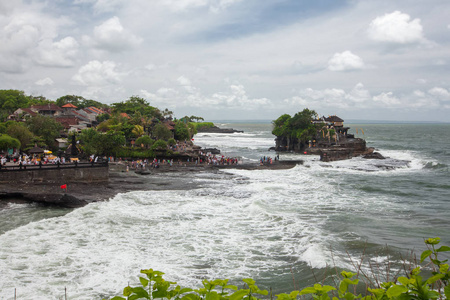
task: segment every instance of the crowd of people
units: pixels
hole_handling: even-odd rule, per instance
[[[243,162],[235,157],[227,157],[222,155],[220,156],[209,153],[202,153],[201,151],[199,157],[195,158],[187,158],[184,162],[180,159],[175,160],[173,159],[160,159],[154,158],[153,160],[145,159],[139,159],[128,161],[120,159],[118,161],[119,163],[123,163],[127,166],[127,170],[131,169],[136,170],[145,170],[155,168],[159,168],[162,166],[172,167],[173,166],[185,166],[210,165],[214,166],[225,165],[235,165]]]
[[[279,159],[279,155],[277,155],[273,160],[271,157],[267,157],[265,156],[260,158],[260,165],[268,164],[272,164],[273,162],[274,161],[278,161]]]
[[[67,163],[65,157],[47,156],[32,155],[22,154],[24,155],[20,155],[17,157],[12,157],[2,156],[0,157],[0,161],[2,166],[6,166],[7,161],[8,162],[12,163],[15,165],[23,166],[28,165],[59,164],[63,164]]]

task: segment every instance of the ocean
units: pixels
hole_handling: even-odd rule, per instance
[[[335,269],[355,270],[354,262],[365,256],[361,269],[370,270],[370,262],[382,265],[391,260],[392,268],[410,254],[425,251],[424,238],[440,237],[443,245],[450,245],[450,124],[345,124],[351,127],[350,133],[362,138],[384,156],[386,160],[366,160],[361,158],[327,163],[320,162],[318,157],[280,152],[280,160],[304,160],[303,164],[287,170],[245,170],[229,169],[216,172],[201,171],[183,176],[164,174],[154,175],[185,183],[187,190],[138,191],[119,194],[108,201],[92,203],[79,209],[61,209],[40,207],[32,204],[4,204],[0,212],[0,299],[26,299],[64,299],[65,290],[69,299],[99,299],[120,295],[126,285],[138,285],[138,276],[141,269],[151,268],[165,272],[165,278],[185,287],[200,287],[202,279],[228,278],[232,283],[242,286],[242,278],[254,278],[260,288],[272,289],[275,294],[303,288],[334,274]],[[267,150],[275,144],[270,122],[217,123],[220,127],[239,129],[245,133],[224,134],[202,133],[195,136],[195,143],[203,147],[218,148],[225,155],[257,163],[261,157],[275,157],[276,153]],[[195,183],[196,188],[188,188]]]

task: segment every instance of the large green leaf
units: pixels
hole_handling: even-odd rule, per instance
[[[207,292],[205,299],[206,300],[219,300],[220,298],[220,297],[216,291],[212,291],[208,293]]]
[[[194,293],[190,294],[187,294],[182,297],[181,300],[199,300],[200,298],[197,294],[193,294]]]
[[[130,289],[132,290],[132,291],[135,295],[132,296],[137,296],[139,297],[135,299],[143,298],[150,299],[149,296],[148,292],[143,288],[141,287],[135,287]],[[131,300],[131,297],[130,298]]]
[[[312,294],[317,293],[317,290],[313,287],[308,287],[304,288],[304,289],[300,291],[300,295]]]
[[[448,285],[444,287],[444,293],[447,299],[450,299],[450,285]]]
[[[427,250],[423,252],[422,251],[421,258],[421,262],[422,262],[433,253],[432,250]]]
[[[391,286],[387,291],[388,298],[397,297],[403,293],[407,292],[408,290],[409,289],[404,286],[398,285],[393,285],[395,286]]]
[[[444,276],[444,274],[437,274],[427,279],[426,283],[428,284],[432,284],[437,281],[443,278]]]
[[[430,238],[426,240],[425,239],[425,243],[431,245],[435,245],[440,243],[440,238],[438,237],[434,238]]]
[[[450,251],[450,247],[448,246],[441,246],[440,248],[435,251],[440,252]]]
[[[139,277],[139,279],[143,287],[147,287],[149,282],[150,281],[142,277]]]
[[[284,293],[276,295],[277,296],[277,300],[292,300],[292,297],[291,299],[290,295]]]
[[[239,290],[232,294],[229,299],[232,300],[239,300],[246,296],[247,294],[248,296],[249,290],[246,290],[242,289],[240,290]]]

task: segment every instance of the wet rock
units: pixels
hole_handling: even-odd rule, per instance
[[[205,133],[243,133],[243,131],[236,130],[231,128],[220,128],[216,126],[212,127],[210,127],[206,128],[206,127],[198,129],[198,132]]]
[[[374,152],[372,153],[371,153],[361,156],[365,159],[386,159],[383,155],[378,152]]]
[[[15,192],[7,193],[9,192],[4,192],[0,194],[0,199],[7,201],[10,199],[21,199],[27,202],[37,203],[46,205],[62,207],[67,208],[77,208],[85,206],[88,202],[68,194],[58,194],[36,193],[27,193]]]

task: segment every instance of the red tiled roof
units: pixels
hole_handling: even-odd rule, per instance
[[[130,119],[131,119],[129,115],[126,113],[120,113],[120,116],[123,117]]]
[[[66,103],[68,104],[63,105],[62,108],[77,108],[77,106],[76,106],[71,103]]]
[[[104,114],[105,112],[102,110],[92,106],[90,107],[88,107],[83,110],[86,111],[88,113]]]

